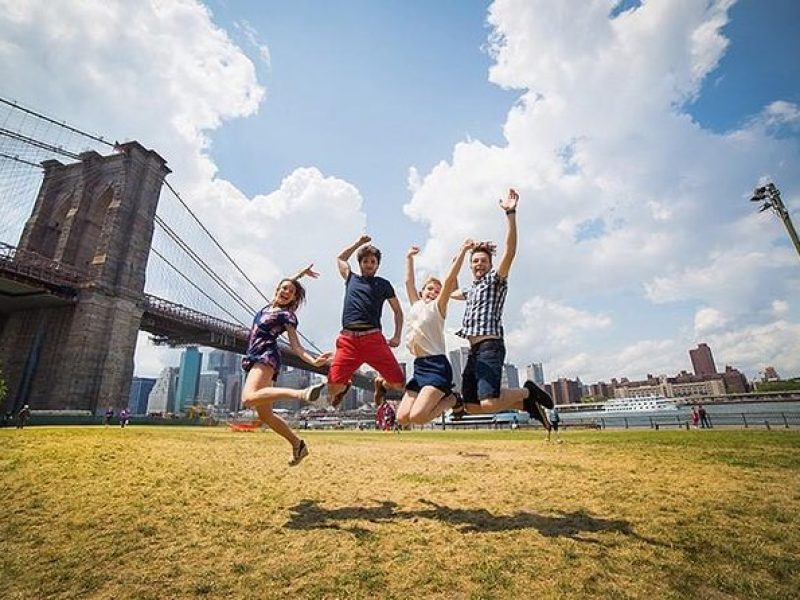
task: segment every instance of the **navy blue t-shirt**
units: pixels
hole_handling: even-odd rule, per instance
[[[345,329],[356,324],[368,324],[376,328],[381,328],[381,314],[384,301],[395,297],[395,292],[390,282],[384,278],[376,276],[366,277],[350,272],[345,284],[346,288],[342,316],[342,324]]]

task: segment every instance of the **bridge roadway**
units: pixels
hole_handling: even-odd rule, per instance
[[[8,244],[0,243],[0,314],[24,309],[52,307],[75,303],[86,277],[79,271],[32,252],[23,252]],[[141,330],[151,333],[155,343],[176,347],[190,345],[205,346],[241,354],[246,352],[249,334],[249,329],[188,308],[176,303],[150,295],[145,293],[142,305],[143,311]],[[327,367],[314,367],[305,362],[290,350],[287,344],[280,342],[284,364],[320,374],[327,374]],[[357,372],[353,378],[353,385],[365,389],[372,389],[372,378]]]

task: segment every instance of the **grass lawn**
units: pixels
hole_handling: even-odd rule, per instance
[[[0,595],[4,598],[398,598],[798,598],[800,578],[800,433],[785,431],[673,431],[567,432],[564,444],[545,444],[541,432],[518,431],[382,433],[368,432],[305,432],[312,455],[299,467],[289,468],[290,447],[271,432],[233,433],[221,428],[143,427],[31,427],[24,430],[0,429]]]

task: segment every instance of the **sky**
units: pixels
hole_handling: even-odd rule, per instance
[[[343,290],[334,256],[365,231],[384,252],[381,274],[393,282],[402,300],[404,255],[410,243],[422,246],[417,275],[442,274],[463,238],[503,240],[505,219],[496,202],[511,186],[519,190],[519,248],[511,273],[504,317],[509,361],[521,366],[542,361],[547,380],[580,377],[583,382],[692,370],[687,351],[703,341],[711,346],[718,367],[736,366],[752,379],[768,364],[785,377],[800,375],[800,261],[778,217],[747,202],[755,185],[774,180],[795,222],[800,221],[800,45],[796,34],[800,5],[792,0],[607,0],[389,1],[306,1],[182,0],[53,2],[0,0],[0,95],[111,139],[136,139],[168,159],[171,183],[267,295],[281,276],[313,262],[323,275],[308,285],[309,301],[299,314],[301,331],[323,349],[332,347],[339,323]],[[177,363],[176,352],[152,346],[142,332],[137,348],[136,375],[155,377],[163,366]],[[463,306],[453,303],[447,319],[448,346],[454,348]]]

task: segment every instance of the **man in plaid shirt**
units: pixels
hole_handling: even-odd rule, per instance
[[[467,301],[461,329],[456,334],[469,340],[470,348],[467,362],[462,375],[462,393],[465,411],[471,414],[491,413],[509,409],[525,410],[532,417],[549,429],[550,425],[543,407],[552,408],[553,402],[549,395],[532,381],[526,381],[522,389],[501,389],[502,371],[506,353],[503,337],[502,314],[508,287],[508,275],[516,253],[517,243],[516,212],[519,196],[515,189],[510,189],[506,200],[498,202],[506,215],[507,229],[505,250],[496,269],[492,268],[492,258],[496,246],[490,242],[478,244],[471,250],[470,267],[474,280],[472,286],[455,292],[451,297]],[[454,411],[457,417],[459,411],[457,406]]]

